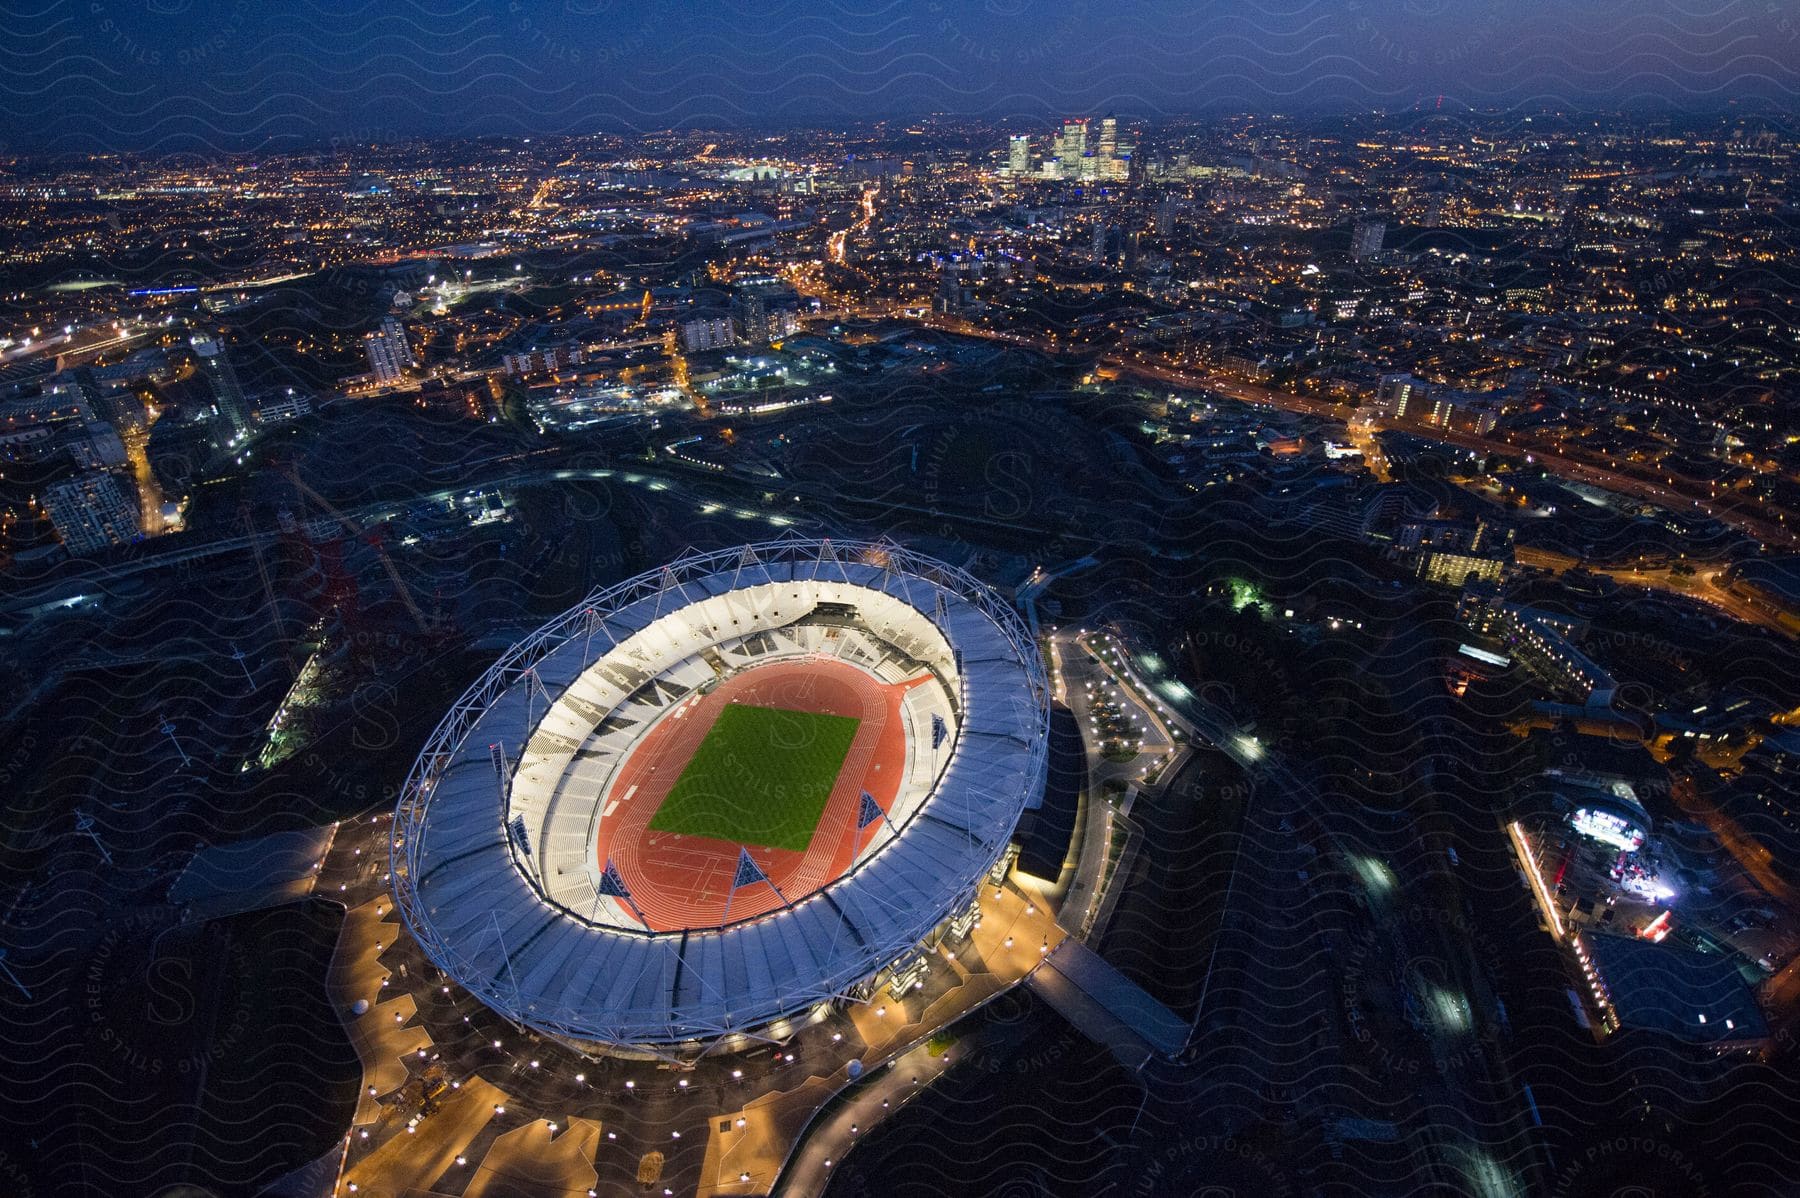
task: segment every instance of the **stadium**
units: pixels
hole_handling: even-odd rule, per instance
[[[1020,619],[997,595],[963,571],[890,544],[793,538],[689,556],[591,595],[511,649],[446,714],[420,754],[397,803],[391,869],[398,908],[426,955],[455,981],[508,1018],[589,1051],[705,1052],[781,1038],[840,999],[864,997],[919,957],[917,947],[973,918],[978,884],[1002,860],[1023,810],[1042,800],[1050,703],[1041,659]]]

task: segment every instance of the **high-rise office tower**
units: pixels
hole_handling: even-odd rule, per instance
[[[113,475],[98,470],[55,483],[44,489],[42,503],[59,537],[72,554],[90,553],[130,541],[139,534],[140,520],[137,504]]]
[[[229,424],[234,437],[243,435],[249,429],[249,407],[240,381],[230,360],[225,346],[220,342],[204,337],[195,337],[192,344],[200,363],[200,369],[211,387],[220,418]]]
[[[1104,159],[1111,159],[1116,157],[1118,147],[1117,136],[1117,118],[1111,115],[1107,115],[1101,121],[1099,138],[1098,153]]]
[[[1087,123],[1085,119],[1072,119],[1064,122],[1057,155],[1063,177],[1067,179],[1079,178],[1082,160],[1087,148]]]
[[[1370,218],[1363,218],[1354,223],[1351,238],[1351,257],[1356,260],[1366,259],[1380,252],[1382,248],[1385,234],[1385,222]]]
[[[1029,172],[1030,150],[1030,138],[1027,134],[1010,137],[1009,144],[1009,171],[1015,175],[1023,175]]]

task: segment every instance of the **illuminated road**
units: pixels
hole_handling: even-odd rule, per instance
[[[860,215],[852,224],[828,235],[825,260],[797,264],[785,269],[789,281],[800,294],[817,299],[836,314],[878,315],[878,311],[858,312],[849,298],[833,291],[825,279],[824,267],[827,263],[859,274],[872,285],[876,280],[848,262],[848,238],[863,233],[871,226],[876,214],[875,201],[879,187],[871,186],[862,193]]]
[[[1515,549],[1515,559],[1519,564],[1559,575],[1577,568],[1612,580],[1620,585],[1675,595],[1709,605],[1725,615],[1745,623],[1761,626],[1791,640],[1796,634],[1774,616],[1761,610],[1720,582],[1726,568],[1717,565],[1693,564],[1689,573],[1678,573],[1675,566],[1603,566],[1584,562],[1573,556],[1528,546]]]
[[[1408,420],[1382,419],[1374,427],[1402,432],[1430,441],[1484,453],[1522,455],[1557,477],[1586,483],[1680,512],[1699,511],[1768,545],[1800,548],[1800,537],[1786,527],[1785,514],[1763,502],[1736,495],[1716,496],[1704,484],[1664,473],[1656,479],[1641,478],[1615,463],[1605,466],[1575,457],[1560,447],[1520,440],[1510,432],[1496,437],[1457,432]],[[1241,402],[1335,420],[1344,419],[1341,405],[1207,373],[1178,369],[1157,362],[1141,351],[1117,349],[1100,353],[1098,363],[1169,385],[1211,391]],[[998,330],[952,316],[932,315],[920,318],[919,323],[944,331],[1032,348],[1053,355],[1084,347],[1060,343],[1054,334],[1043,336]],[[900,317],[898,306],[886,315]]]
[[[878,191],[878,187],[870,187],[863,192],[861,203],[861,214],[858,220],[852,225],[831,235],[828,244],[828,258],[832,263],[840,266],[846,264],[847,241],[850,235],[863,233],[871,226],[875,216],[875,198]]]

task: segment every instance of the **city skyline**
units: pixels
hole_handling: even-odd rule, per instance
[[[1627,14],[1602,4],[1387,0],[1287,9],[1240,2],[1196,12],[1170,3],[1116,7],[1034,0],[879,8],[797,5],[693,11],[671,3],[533,0],[437,10],[419,0],[284,12],[227,0],[109,0],[78,10],[73,0],[55,0],[16,23],[7,79],[0,83],[0,150],[169,152],[418,136],[540,135],[912,118],[936,111],[999,118],[1035,113],[1114,110],[1137,119],[1231,110],[1332,112],[1413,106],[1716,109],[1734,103],[1782,106],[1800,80],[1800,33],[1779,6],[1738,3],[1696,13],[1671,0]]]

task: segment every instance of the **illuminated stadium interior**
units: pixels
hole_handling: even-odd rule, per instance
[[[880,973],[972,902],[979,880],[1002,855],[1021,812],[1042,796],[1048,699],[1040,660],[1016,614],[966,573],[893,546],[793,539],[689,558],[594,595],[516,647],[463,697],[422,753],[397,810],[393,881],[403,914],[428,955],[463,985],[511,1017],[566,1038],[603,1045],[703,1044],[825,1003]]]
[[[876,851],[931,790],[937,768],[951,753],[957,717],[946,677],[955,677],[948,646],[923,617],[878,592],[835,584],[816,595],[790,582],[740,589],[682,609],[597,661],[557,699],[532,739],[511,787],[508,819],[523,821],[522,854],[547,899],[599,924],[664,931],[716,926],[795,902],[844,874],[859,857]],[[734,888],[741,852],[746,852],[770,884]],[[694,635],[714,642],[669,662]],[[626,893],[609,895],[605,872],[609,862]],[[878,805],[880,819],[861,820],[864,794]],[[933,720],[942,728],[933,749]]]

